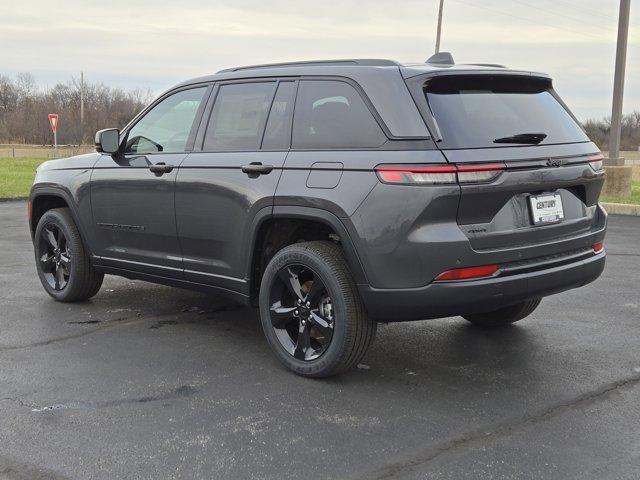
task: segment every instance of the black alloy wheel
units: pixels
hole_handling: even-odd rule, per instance
[[[340,245],[326,241],[297,242],[279,250],[269,261],[262,276],[259,296],[260,318],[267,342],[280,362],[299,375],[316,378],[332,376],[346,371],[355,366],[363,357],[374,340],[377,324],[368,318]]]
[[[71,257],[68,240],[61,228],[51,222],[42,228],[38,240],[38,248],[40,266],[43,273],[44,278],[52,289],[56,291],[62,291],[67,287],[71,273]]]
[[[270,314],[271,324],[280,343],[285,350],[296,359],[304,361],[314,360],[321,356],[328,348],[333,337],[334,322],[332,302],[322,278],[310,268],[299,264],[283,266],[278,270],[276,278],[271,287],[270,296]]]
[[[90,253],[86,248],[69,209],[65,208],[56,208],[44,212],[37,222],[34,234],[34,243],[35,257],[38,275],[46,292],[57,301],[70,302],[88,299],[95,295],[101,287],[104,275],[92,266]]]

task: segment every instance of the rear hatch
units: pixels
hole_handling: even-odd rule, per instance
[[[457,165],[461,194],[457,217],[457,222],[475,250],[508,248],[542,243],[561,238],[569,238],[590,230],[599,222],[597,204],[603,181],[602,163],[598,148],[591,142],[553,89],[549,78],[529,75],[495,74],[455,74],[427,79],[423,86],[423,93],[440,139],[437,144],[449,162]]]

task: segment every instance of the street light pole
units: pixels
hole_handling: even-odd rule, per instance
[[[440,49],[441,32],[442,28],[443,6],[444,0],[440,0],[439,5],[438,17],[437,30],[436,44],[435,49],[435,54],[439,53]]]
[[[612,109],[611,126],[609,146],[609,158],[606,164],[612,166],[619,166],[624,165],[624,159],[620,157],[621,127],[623,100],[626,58],[629,25],[630,7],[631,0],[620,0],[620,6],[616,56],[614,81],[613,104]]]

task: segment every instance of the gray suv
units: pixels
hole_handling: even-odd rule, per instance
[[[587,284],[600,276],[606,260],[603,245],[607,215],[597,202],[604,178],[601,155],[557,94],[548,75],[507,69],[496,65],[454,65],[450,55],[442,54],[422,64],[403,64],[386,60],[349,60],[304,62],[234,68],[184,82],[164,93],[121,131],[109,128],[96,133],[96,153],[46,162],[39,168],[31,191],[29,216],[39,277],[47,293],[60,302],[86,300],[98,292],[105,273],[219,294],[259,308],[265,336],[278,359],[296,373],[316,378],[339,373],[359,363],[374,339],[377,323],[427,319],[459,315],[479,327],[499,327],[527,317],[538,305],[542,297]]]

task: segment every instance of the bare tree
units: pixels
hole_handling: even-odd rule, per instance
[[[76,144],[85,139],[91,139],[97,130],[109,127],[122,127],[146,105],[152,100],[151,92],[139,89],[127,91],[109,87],[99,83],[84,83],[85,107],[84,131],[80,131],[80,85],[76,78],[64,83],[59,83],[48,89],[38,88],[33,76],[28,73],[20,73],[12,79],[5,76],[0,76],[0,143],[16,143],[47,144],[51,143],[51,135],[47,115],[51,113],[58,113],[60,117],[60,127],[58,133],[58,141],[62,144]]]

